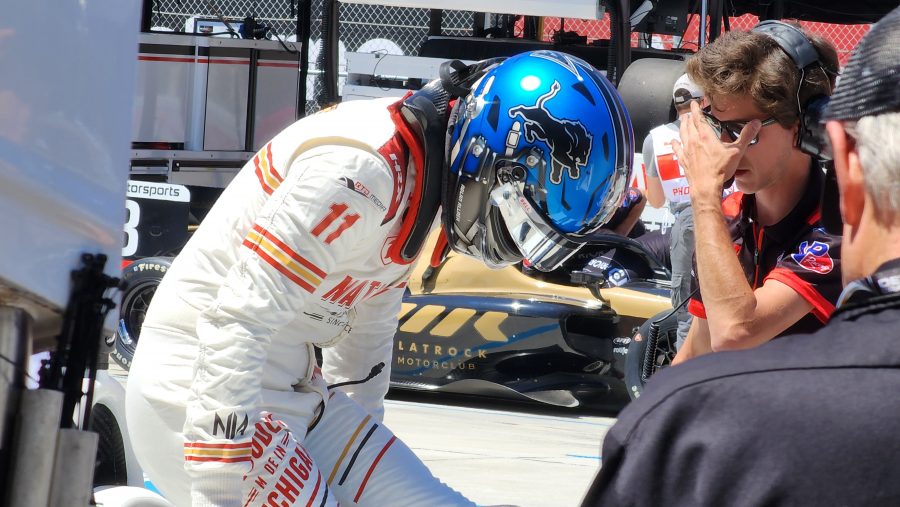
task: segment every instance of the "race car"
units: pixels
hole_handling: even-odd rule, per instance
[[[565,407],[583,407],[618,410],[629,400],[625,376],[628,347],[635,331],[649,317],[670,306],[666,268],[637,243],[625,237],[611,235],[577,255],[556,272],[542,273],[521,264],[493,271],[464,256],[452,254],[435,267],[420,261],[410,279],[395,337],[391,381],[391,387],[530,400]]]

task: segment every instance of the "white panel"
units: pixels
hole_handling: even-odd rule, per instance
[[[0,244],[0,299],[29,308],[36,318],[35,335],[53,334],[59,313],[69,299],[70,271],[79,267],[82,252],[107,254],[107,274],[119,276],[125,209],[125,184],[127,176],[137,50],[140,3],[115,0],[60,2],[53,0],[31,0],[5,9],[0,24],[3,49],[0,53],[0,68],[7,69],[0,78],[0,230],[4,231]],[[35,23],[52,38],[34,36]],[[111,328],[117,312],[110,312],[107,326]]]
[[[425,0],[344,0],[344,3],[349,3],[403,7],[444,9],[451,8],[455,10],[539,16],[590,19],[600,19],[603,13],[598,0],[495,0],[488,2],[481,0],[455,0],[451,3]]]
[[[257,69],[256,104],[254,124],[254,150],[258,149],[286,127],[295,121],[296,117],[299,74],[299,65],[296,61],[292,63],[284,60],[260,60]]]
[[[195,64],[186,62],[144,60],[138,62],[136,88],[133,107],[134,117],[134,141],[149,142],[187,143],[186,127],[188,119],[188,113],[191,79]],[[187,55],[179,55],[178,58],[187,59]]]
[[[211,47],[207,87],[204,143],[203,150],[243,150],[245,142],[249,80],[249,51],[246,58],[226,57],[218,56],[215,50]]]

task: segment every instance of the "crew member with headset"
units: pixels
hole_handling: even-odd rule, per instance
[[[873,26],[854,51],[824,115],[834,161],[825,190],[821,222],[835,235],[843,230],[842,273],[846,286],[828,325],[813,334],[788,336],[754,349],[708,355],[660,372],[639,398],[624,410],[603,441],[603,466],[583,503],[585,507],[604,505],[654,506],[807,505],[900,505],[900,439],[895,426],[900,417],[900,292],[900,56],[900,7]],[[702,146],[712,143],[697,134],[700,124],[687,139]],[[841,195],[832,191],[835,178]],[[821,139],[812,148],[825,148]]]
[[[826,40],[789,23],[765,20],[749,32],[729,32],[687,60],[688,75],[701,87],[710,105],[704,108],[692,103],[690,117],[680,126],[682,143],[673,140],[673,148],[688,177],[695,227],[695,289],[688,308],[694,318],[685,343],[678,351],[674,364],[711,352],[754,347],[784,334],[815,331],[828,321],[840,292],[840,237],[823,231],[818,211],[824,177],[822,160],[804,150],[808,132],[808,116],[831,93],[838,67],[836,51]],[[722,201],[722,189],[731,178],[739,190]]]

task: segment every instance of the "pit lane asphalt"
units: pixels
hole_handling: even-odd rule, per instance
[[[574,413],[570,410],[550,409],[537,406],[526,406],[474,399],[453,400],[436,396],[421,396],[392,392],[385,404],[385,424],[419,456],[437,477],[480,505],[515,505],[521,507],[565,507],[578,505],[601,464],[600,447],[603,437],[616,419],[597,415]]]

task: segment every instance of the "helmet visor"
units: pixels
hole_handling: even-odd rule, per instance
[[[554,270],[580,249],[583,244],[572,241],[545,223],[524,193],[524,184],[507,182],[494,188],[491,193],[491,204],[498,208],[511,238],[524,258],[532,267],[545,272]]]

